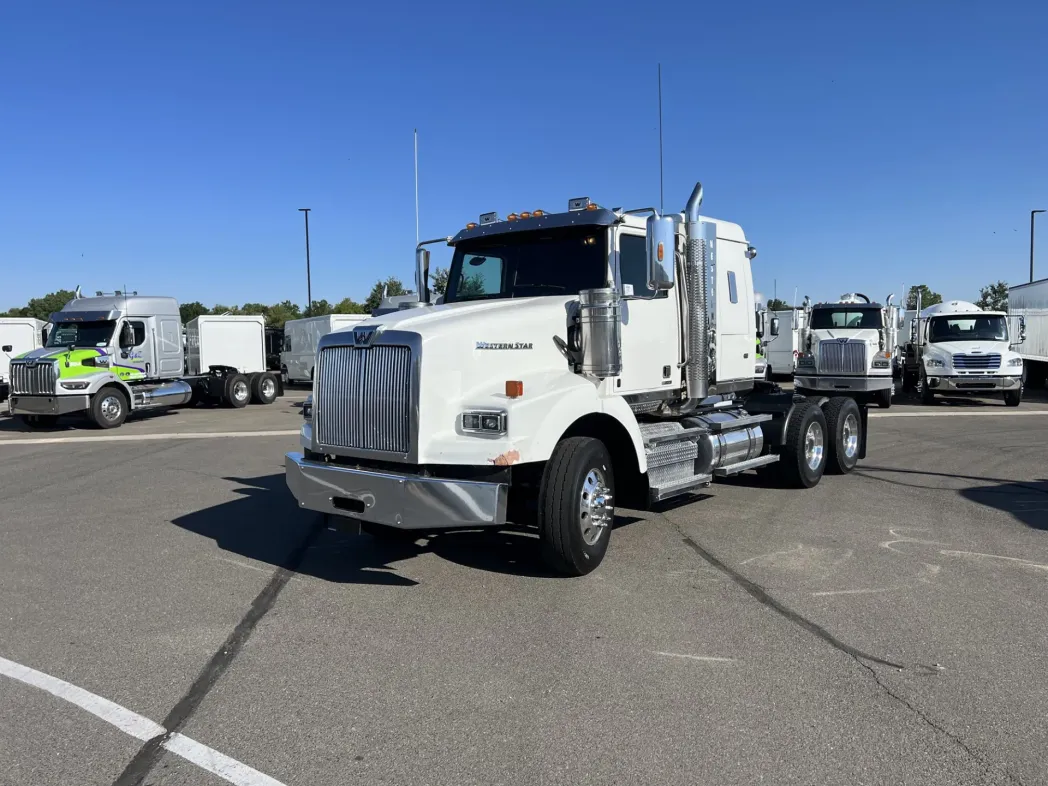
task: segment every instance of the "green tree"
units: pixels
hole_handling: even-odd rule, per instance
[[[338,314],[361,314],[368,313],[365,308],[364,304],[359,303],[348,297],[342,300],[334,306],[331,313]]]
[[[238,306],[228,306],[220,304],[215,304],[209,312],[214,315],[220,315],[228,313],[233,315],[241,313]]]
[[[320,300],[314,300],[307,315],[311,317],[316,316],[324,316],[332,313],[332,306],[325,298]]]
[[[195,301],[187,303],[182,303],[179,307],[181,319],[183,325],[187,324],[196,317],[210,313],[210,310],[199,301]]]
[[[385,287],[387,296],[397,296],[407,294],[407,293],[400,279],[391,276],[385,280],[380,280],[376,282],[364,303],[365,313],[371,313],[380,306],[383,295],[383,290]]]
[[[1008,307],[1008,284],[1001,279],[996,282],[980,289],[980,298],[976,301],[976,305],[985,310],[994,311],[1007,311]]]
[[[791,309],[791,306],[784,300],[776,298],[771,298],[767,304],[767,310],[772,311],[787,311]]]
[[[942,295],[932,291],[926,284],[916,285],[911,287],[907,295],[906,304],[906,309],[916,309],[918,292],[921,296],[921,309],[943,302]]]
[[[269,306],[261,303],[246,303],[239,308],[239,313],[247,315],[257,315],[268,316]]]
[[[433,292],[439,295],[445,295],[447,289],[449,277],[449,272],[448,268],[442,268],[438,267],[431,275],[432,285]]]
[[[9,316],[31,317],[47,321],[52,313],[60,310],[71,300],[75,297],[75,292],[63,289],[48,294],[40,298],[31,299],[25,307],[18,309],[11,309]]]
[[[486,289],[480,273],[463,277],[459,282],[456,291],[456,298],[467,298],[486,294]]]
[[[286,300],[268,307],[267,320],[268,325],[272,327],[283,328],[287,320],[299,319],[302,315],[299,306],[288,300]]]

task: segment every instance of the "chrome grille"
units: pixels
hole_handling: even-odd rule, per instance
[[[31,364],[24,360],[12,360],[9,368],[11,380],[10,385],[12,395],[42,395],[51,396],[55,395],[55,387],[58,375],[56,362],[52,360],[38,362]]]
[[[410,347],[380,345],[369,347],[336,346],[322,349],[317,365],[313,420],[319,445],[334,448],[406,453],[410,450],[412,410],[412,356]]]
[[[867,370],[865,342],[857,341],[840,342],[834,339],[820,341],[820,347],[819,374],[865,374]]]
[[[1001,354],[995,354],[976,355],[968,354],[958,354],[953,356],[953,364],[954,368],[959,369],[984,370],[999,369],[1001,364]]]

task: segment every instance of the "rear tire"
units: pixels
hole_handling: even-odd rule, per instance
[[[920,378],[920,395],[921,403],[925,405],[930,405],[934,403],[934,393],[928,383],[926,374],[922,371]]]
[[[614,518],[614,478],[610,456],[604,444],[597,439],[586,437],[571,437],[558,443],[544,469],[539,492],[539,530],[544,560],[551,569],[565,576],[580,576],[590,573],[601,563],[607,551]]]
[[[107,387],[100,390],[92,397],[90,407],[88,411],[88,417],[95,426],[102,429],[109,429],[118,427],[125,422],[128,412],[128,401],[122,390],[114,387]]]
[[[251,386],[252,400],[254,403],[266,405],[273,403],[276,399],[278,394],[278,387],[276,378],[270,372],[264,372],[253,376]]]
[[[224,388],[224,398],[229,407],[236,408],[241,408],[247,405],[251,397],[250,386],[248,379],[243,375],[238,373],[230,375],[226,380]]]
[[[825,472],[829,474],[843,475],[852,471],[857,463],[862,438],[860,409],[852,398],[841,396],[830,398],[823,411],[825,416],[829,438]]]
[[[826,456],[827,428],[826,418],[821,409],[810,401],[796,404],[791,415],[783,443],[780,462],[782,479],[787,486],[797,488],[811,488],[818,484],[826,468]]]
[[[1022,390],[1017,390],[1015,391],[1005,391],[1003,395],[1005,405],[1009,407],[1017,407],[1020,405],[1022,397]]]

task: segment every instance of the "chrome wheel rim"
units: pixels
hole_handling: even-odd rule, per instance
[[[824,451],[824,434],[822,426],[817,422],[812,422],[807,429],[805,436],[805,459],[807,464],[811,470],[817,470],[822,463]]]
[[[604,473],[599,469],[593,468],[587,474],[584,480],[579,501],[579,523],[583,540],[588,545],[594,545],[614,519],[614,508],[610,491]]]
[[[247,399],[248,395],[248,386],[246,382],[242,381],[237,381],[233,387],[233,396],[238,401],[243,401]]]
[[[106,395],[103,399],[100,405],[100,412],[102,416],[106,421],[111,422],[118,419],[122,411],[122,404],[117,396],[113,395]]]
[[[844,455],[850,459],[855,457],[858,451],[859,435],[859,426],[857,417],[853,414],[849,413],[844,421],[842,429],[842,443]]]
[[[261,391],[264,398],[270,398],[275,396],[275,391],[276,387],[274,381],[268,378],[262,381]]]

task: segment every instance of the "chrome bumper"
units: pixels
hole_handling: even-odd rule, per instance
[[[301,507],[404,529],[431,529],[505,524],[509,484],[433,478],[357,469],[306,460],[302,453],[288,453],[285,458],[286,482]]]
[[[874,377],[807,376],[795,374],[794,379],[795,387],[828,392],[842,391],[849,392],[869,392],[891,388],[893,381],[891,374]]]
[[[11,396],[9,406],[11,415],[60,415],[87,410],[90,406],[90,396],[79,395],[49,396]]]
[[[969,376],[928,376],[929,388],[933,390],[963,393],[973,393],[998,391],[1019,389],[1021,382],[1021,376],[990,376],[973,375]]]

